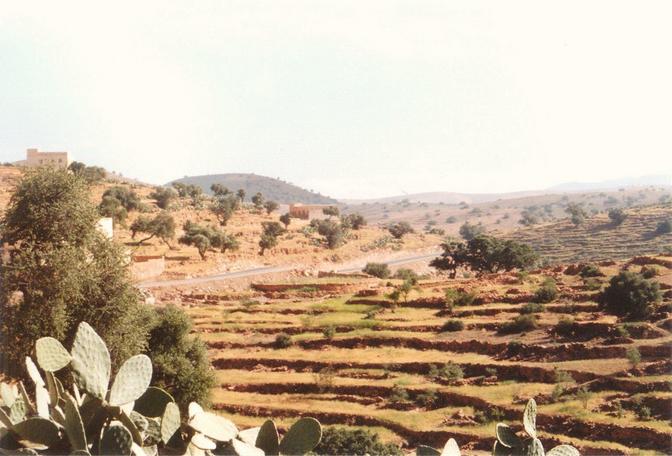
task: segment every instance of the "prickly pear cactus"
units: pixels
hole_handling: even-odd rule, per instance
[[[99,445],[101,455],[111,455],[118,456],[122,455],[126,456],[130,456],[132,445],[132,437],[130,431],[120,424],[111,424],[104,432]]]
[[[545,456],[581,456],[578,450],[572,446],[568,445],[559,445],[550,450]]]
[[[223,417],[204,411],[199,413],[195,413],[188,423],[191,428],[200,433],[216,441],[223,442],[227,442],[233,439],[238,434],[238,430],[233,422]]]
[[[537,437],[536,430],[536,419],[537,407],[535,399],[530,399],[527,404],[524,411],[523,418],[523,422],[524,428],[528,435],[533,438],[533,439]]]
[[[289,455],[302,455],[308,453],[318,445],[321,439],[322,431],[320,423],[313,418],[302,418],[292,425],[281,441],[279,447],[280,454]]]
[[[71,446],[75,450],[79,450],[86,451],[88,448],[84,427],[77,403],[71,395],[66,393],[64,398],[65,404],[64,408],[65,420],[65,431]]]
[[[263,450],[266,455],[277,455],[279,452],[279,437],[277,429],[274,422],[271,420],[267,420],[261,426],[255,442],[255,446]]]
[[[88,393],[99,399],[104,400],[106,395],[110,377],[111,365],[110,354],[104,342],[88,323],[82,322],[78,327],[72,349],[72,366],[77,384]]]
[[[160,426],[161,439],[164,444],[167,444],[180,427],[180,421],[181,423],[179,408],[173,401],[167,405],[163,414]]]
[[[67,366],[70,362],[72,358],[67,351],[57,339],[50,337],[44,337],[37,340],[35,349],[38,363],[43,370],[49,372],[55,372]]]
[[[136,355],[125,361],[119,370],[116,376],[109,394],[109,404],[115,406],[120,406],[134,401],[140,397],[147,389],[151,381],[152,373],[152,367],[151,360],[145,355]]]
[[[497,441],[502,445],[507,448],[518,448],[522,447],[522,441],[511,428],[507,425],[502,423],[498,423],[496,427],[496,433]]]
[[[22,440],[49,448],[55,445],[60,439],[60,435],[58,427],[53,421],[39,417],[33,417],[14,425],[12,429],[15,433],[19,435]]]

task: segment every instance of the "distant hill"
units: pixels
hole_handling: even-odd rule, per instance
[[[238,174],[231,173],[211,175],[190,176],[168,182],[168,186],[174,182],[198,185],[207,193],[211,193],[210,186],[216,183],[222,184],[234,192],[240,189],[245,190],[248,202],[255,193],[260,192],[268,199],[285,204],[295,203],[314,204],[336,204],[337,200],[302,188],[278,179],[254,174]]]
[[[433,204],[437,203],[454,204],[464,203],[471,204],[483,203],[524,197],[541,195],[547,192],[539,191],[519,191],[521,192],[499,193],[468,193],[446,192],[429,192],[369,199],[346,199],[342,200],[343,203],[350,204],[395,203],[404,201],[408,201],[414,203],[428,203]]]
[[[649,175],[635,178],[626,178],[595,182],[574,182],[561,184],[550,187],[549,190],[556,191],[566,192],[613,189],[627,187],[665,186],[672,186],[672,175]]]

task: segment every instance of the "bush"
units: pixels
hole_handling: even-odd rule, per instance
[[[332,220],[318,220],[317,233],[324,237],[326,244],[329,249],[335,249],[342,245],[345,241],[345,231],[340,223]]]
[[[437,401],[438,395],[436,390],[427,390],[418,394],[415,399],[415,402],[423,407],[428,408],[432,407]]]
[[[325,338],[327,339],[331,339],[335,336],[336,332],[336,330],[334,326],[327,326],[322,329],[322,333]]]
[[[456,306],[468,306],[473,304],[477,296],[476,292],[472,291],[469,292],[448,288],[445,293],[447,306],[451,307]]]
[[[292,341],[291,336],[285,333],[281,333],[277,335],[274,342],[274,346],[275,348],[280,349],[287,348],[292,345]]]
[[[584,285],[587,290],[592,291],[596,291],[601,289],[602,287],[602,283],[599,279],[592,277],[584,280]]]
[[[387,278],[391,275],[388,265],[384,263],[378,263],[368,262],[362,271],[363,272],[369,275],[383,279]]]
[[[627,217],[627,215],[623,209],[617,208],[609,209],[608,216],[610,219],[615,225],[619,225],[623,223]]]
[[[409,395],[407,389],[399,384],[394,384],[388,398],[388,400],[393,404],[404,404],[409,402]]]
[[[583,278],[594,277],[598,277],[603,276],[603,274],[597,266],[589,264],[590,265],[587,265],[583,266],[579,273],[579,275]]]
[[[400,279],[404,281],[409,281],[414,285],[418,283],[420,277],[412,269],[403,268],[396,271],[394,275],[394,279]]]
[[[205,344],[197,337],[191,335],[192,323],[189,317],[179,308],[173,305],[157,309],[149,336],[148,348],[146,354],[152,359],[153,369],[153,383],[157,386],[167,390],[173,397],[182,410],[186,411],[189,402],[197,402],[201,404],[207,404],[210,390],[215,384],[215,377],[210,368]]]
[[[558,292],[555,280],[549,277],[544,280],[539,288],[535,291],[534,296],[534,302],[541,303],[547,303],[551,302],[557,298]]]
[[[536,329],[537,325],[535,316],[530,314],[531,315],[521,315],[517,316],[514,320],[506,323],[500,328],[500,333],[506,334],[515,333],[525,332],[530,331]]]
[[[646,265],[641,267],[640,274],[646,279],[650,279],[659,275],[659,269],[654,266],[648,266]]]
[[[459,231],[460,236],[467,241],[473,240],[477,237],[485,234],[485,228],[480,224],[472,224],[467,221],[462,225],[460,226]]]
[[[567,338],[573,336],[576,325],[574,320],[570,318],[564,317],[559,320],[554,329],[554,332],[559,335]]]
[[[626,351],[626,357],[630,363],[633,368],[637,367],[641,361],[641,354],[637,348],[635,347],[629,347]]]
[[[401,239],[404,235],[409,234],[415,232],[411,226],[408,222],[398,222],[388,226],[388,230],[392,236],[396,239]]]
[[[660,235],[667,234],[672,232],[672,220],[668,219],[663,221],[658,224],[656,230],[655,229],[655,234]]]
[[[521,307],[520,312],[522,314],[527,314],[540,313],[544,311],[544,307],[542,304],[538,303],[528,303]]]
[[[442,331],[447,332],[453,332],[462,331],[465,327],[464,323],[460,320],[455,319],[451,319],[444,323],[442,327]]]
[[[431,365],[428,373],[428,377],[435,380],[441,380],[445,381],[449,383],[453,383],[460,380],[464,377],[464,371],[459,365],[449,362],[440,367],[436,365]]]
[[[323,427],[322,437],[320,442],[313,452],[315,455],[359,455],[382,456],[403,456],[401,449],[392,443],[386,443],[380,442],[378,435],[368,430],[360,429],[349,429],[341,427],[330,427]]]
[[[601,308],[607,312],[630,320],[642,319],[649,315],[651,310],[651,306],[661,299],[658,283],[646,280],[641,274],[628,271],[624,271],[611,278],[609,285],[600,295],[598,299]]]

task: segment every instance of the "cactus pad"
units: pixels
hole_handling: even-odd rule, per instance
[[[442,453],[441,451],[441,456],[461,456],[461,453],[458,445],[454,438],[450,438],[447,442],[444,447]]]
[[[134,410],[146,417],[158,417],[162,416],[167,404],[174,401],[173,397],[163,389],[156,387],[150,387],[135,401]]]
[[[280,443],[279,449],[281,454],[290,455],[302,455],[309,452],[318,445],[321,439],[322,431],[320,423],[313,418],[302,418],[292,425]]]
[[[441,454],[439,451],[434,448],[424,445],[419,445],[416,450],[416,456],[440,456]]]
[[[223,442],[231,441],[238,433],[238,431],[234,423],[223,417],[207,412],[202,412],[200,413],[196,413],[189,421],[189,426],[195,430],[207,436],[216,441]]]
[[[14,402],[18,396],[18,389],[15,384],[11,385],[3,382],[4,383],[0,383],[0,397],[6,407],[11,407]]]
[[[204,435],[200,433],[195,433],[191,440],[191,444],[192,444],[198,448],[204,450],[214,450],[217,446],[215,442]]]
[[[264,451],[240,440],[235,438],[230,442],[236,455],[241,456],[263,456],[265,455]]]
[[[261,426],[255,442],[255,446],[263,450],[266,455],[277,455],[279,452],[279,438],[277,428],[272,420],[267,420]]]
[[[57,339],[50,337],[44,337],[37,340],[35,349],[38,363],[43,370],[49,372],[54,372],[63,368],[69,364],[72,358],[67,351]]]
[[[176,403],[172,402],[166,405],[162,418],[160,427],[161,439],[165,445],[180,427],[180,414],[179,409]]]
[[[533,438],[529,443],[526,449],[526,456],[546,456],[544,451],[543,446],[539,439]]]
[[[101,439],[99,446],[99,452],[101,455],[130,456],[132,444],[132,437],[130,431],[120,424],[113,424],[105,430]]]
[[[78,327],[72,349],[72,366],[76,381],[80,387],[95,397],[104,400],[105,398],[110,377],[111,363],[109,352],[104,342],[88,323],[81,322]]]
[[[36,444],[43,445],[47,447],[52,447],[59,441],[60,437],[58,428],[56,424],[48,419],[37,417],[33,417],[14,425],[13,429],[19,436],[23,440]]]
[[[537,437],[536,430],[536,419],[537,407],[536,403],[534,399],[530,399],[527,404],[524,411],[523,418],[523,422],[524,428],[528,435],[534,439],[538,438]]]
[[[28,355],[25,359],[26,368],[30,378],[36,386],[45,386],[45,383],[41,376],[37,367],[30,357]]]
[[[237,438],[242,441],[252,446],[256,446],[256,442],[261,428],[259,427],[255,427],[253,428],[249,428],[245,430],[239,431]]]
[[[136,355],[125,361],[119,370],[116,376],[110,392],[109,403],[114,406],[119,406],[136,400],[146,391],[151,381],[152,373],[152,367],[151,360],[145,355]]]
[[[10,409],[9,413],[9,417],[12,423],[17,423],[24,420],[28,412],[29,408],[22,396],[18,396],[15,400]]]
[[[511,428],[507,425],[502,423],[498,423],[496,427],[496,433],[497,439],[501,445],[507,448],[519,448],[522,444],[521,440]]]
[[[65,402],[64,410],[65,416],[65,430],[71,446],[74,450],[87,450],[87,444],[84,427],[77,403],[73,397],[69,394],[65,394],[64,400]]]
[[[545,456],[580,456],[579,450],[570,445],[560,445],[551,449]]]

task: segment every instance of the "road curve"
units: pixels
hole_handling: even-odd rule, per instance
[[[298,265],[280,265],[255,268],[240,271],[219,273],[198,277],[169,280],[145,281],[136,284],[140,288],[158,288],[176,286],[195,285],[222,280],[249,277],[259,276],[271,273],[287,272],[298,268]],[[410,263],[435,258],[440,252],[431,253],[400,258],[384,261],[378,261],[392,266]],[[339,273],[349,273],[361,271],[365,264],[360,266],[341,269],[335,269]]]

